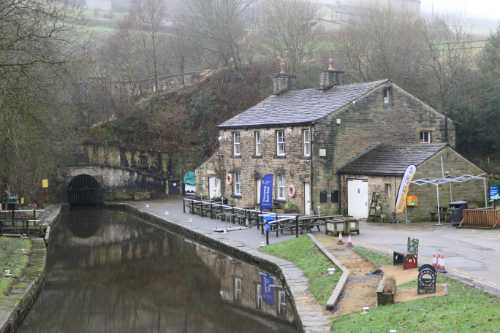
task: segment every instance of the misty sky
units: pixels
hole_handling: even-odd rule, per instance
[[[426,12],[431,12],[433,7],[434,7],[435,12],[442,13],[452,12],[461,16],[470,17],[479,17],[500,20],[500,0],[421,0],[422,6],[422,10]]]

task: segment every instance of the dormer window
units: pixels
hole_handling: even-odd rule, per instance
[[[387,106],[391,104],[392,102],[392,87],[387,87],[385,88],[384,88],[383,92],[384,100],[383,98],[384,104],[384,106]]]
[[[236,157],[240,157],[241,155],[241,138],[240,133],[239,131],[235,131],[234,133],[233,131],[233,156]]]
[[[432,132],[430,131],[421,131],[420,134],[420,143],[425,144],[431,144],[432,142]]]

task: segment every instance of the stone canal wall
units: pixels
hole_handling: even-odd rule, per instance
[[[45,242],[50,239],[51,233],[50,231],[53,226],[60,221],[61,206],[52,206],[47,208],[41,217],[41,222],[49,225],[45,239],[39,238],[33,238],[31,251],[27,267],[24,270],[23,274],[14,284],[11,292],[0,301],[0,333],[14,333],[20,325],[30,310],[37,298],[45,282],[47,253]]]
[[[196,243],[255,266],[264,271],[276,277],[284,287],[289,308],[293,313],[287,313],[286,318],[295,318],[295,324],[298,329],[307,333],[325,332],[330,332],[330,321],[322,306],[316,303],[311,301],[307,294],[308,282],[302,271],[288,261],[262,253],[255,248],[251,247],[240,242],[232,241],[228,239],[218,239],[212,234],[198,230],[193,230],[188,226],[173,222],[149,212],[145,212],[128,204],[109,204],[107,208],[122,210],[138,216],[148,223],[166,231],[175,233],[188,239]]]

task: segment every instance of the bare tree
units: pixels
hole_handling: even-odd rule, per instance
[[[233,65],[237,70],[241,65],[241,59],[240,44],[247,33],[245,27],[244,20],[245,12],[254,1],[252,0],[186,0],[180,11],[178,18],[178,25],[187,35],[192,43],[197,44],[203,50],[209,63],[214,58],[217,65],[221,63],[225,66]]]
[[[266,44],[273,54],[274,57],[278,56],[282,58],[287,58],[290,73],[295,73],[306,57],[309,46],[313,44],[315,37],[316,14],[317,8],[310,0],[268,0],[262,3],[262,9],[263,19],[261,25]]]

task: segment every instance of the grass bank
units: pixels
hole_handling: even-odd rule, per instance
[[[391,329],[395,329],[398,333],[407,332],[454,332],[467,332],[496,333],[500,332],[500,298],[492,296],[481,291],[467,286],[440,274],[438,278],[438,283],[448,283],[449,296],[423,299],[411,302],[379,307],[372,309],[366,314],[353,314],[342,317],[334,322],[332,332],[387,332]],[[390,261],[390,257],[359,247],[355,249],[358,254],[378,266]]]
[[[310,290],[313,295],[320,304],[325,305],[341,276],[342,272],[337,268],[335,274],[331,275],[327,273],[328,268],[335,267],[333,263],[321,253],[308,236],[302,236],[298,238],[270,245],[263,248],[263,252],[285,259],[293,263],[303,271],[308,280]]]
[[[8,293],[11,285],[15,280],[10,277],[5,277],[4,270],[9,270],[15,276],[19,276],[28,263],[29,258],[26,254],[31,250],[31,241],[28,239],[0,237],[0,299]]]

